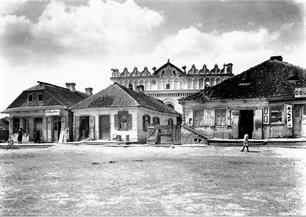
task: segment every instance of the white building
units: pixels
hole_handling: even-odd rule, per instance
[[[136,89],[137,86],[143,86],[146,94],[161,100],[166,104],[182,114],[182,106],[178,103],[178,99],[185,97],[197,92],[202,89],[209,86],[213,86],[233,76],[231,63],[223,65],[223,69],[219,69],[217,64],[215,64],[214,68],[210,70],[205,65],[199,70],[193,65],[187,72],[185,65],[181,69],[174,65],[168,60],[168,62],[156,70],[155,66],[152,73],[145,66],[143,71],[138,71],[137,67],[130,73],[126,67],[121,73],[118,69],[112,69],[112,75],[111,80],[132,89]]]

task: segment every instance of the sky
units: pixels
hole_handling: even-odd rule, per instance
[[[305,68],[305,13],[306,2],[302,0],[292,1],[245,1],[222,0],[218,1],[182,0],[118,0],[114,1],[92,0],[0,0],[0,111],[4,110],[24,90],[37,84],[38,80],[62,86],[67,82],[76,82],[76,90],[83,91],[87,87],[93,87],[95,93],[105,88],[112,83],[110,79],[112,68],[118,68],[121,72],[125,66],[131,71],[136,66],[141,72],[146,65],[152,73],[152,67],[159,67],[169,60],[178,67],[187,66],[188,70],[193,63],[199,70],[205,63],[210,70],[217,63],[221,69],[224,63],[233,63],[233,71],[235,75],[268,59],[274,55],[281,55],[285,61]]]

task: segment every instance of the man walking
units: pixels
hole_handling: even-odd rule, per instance
[[[248,152],[249,152],[248,143],[248,134],[246,134],[244,135],[243,144],[243,149],[240,151],[243,152],[246,147],[247,151]]]

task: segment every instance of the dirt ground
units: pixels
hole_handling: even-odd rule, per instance
[[[183,147],[169,148],[157,147],[135,147],[123,148],[113,147],[57,145],[51,148],[39,149],[0,150],[0,215],[195,215],[306,215],[306,149],[300,148],[256,147],[251,148],[251,152],[240,152],[241,147],[203,147],[199,148]]]

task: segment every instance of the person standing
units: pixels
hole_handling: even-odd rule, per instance
[[[19,128],[18,135],[17,139],[18,143],[22,143],[23,132],[22,128]]]
[[[244,135],[243,144],[243,149],[240,151],[243,152],[246,147],[247,151],[248,152],[249,152],[248,143],[248,134],[246,134]]]

